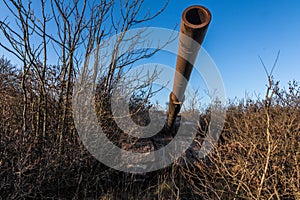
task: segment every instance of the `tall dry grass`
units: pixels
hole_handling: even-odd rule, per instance
[[[291,82],[288,89],[282,90],[271,88],[274,92],[272,98],[257,99],[253,100],[249,99],[233,102],[228,105],[225,125],[219,141],[212,152],[204,159],[183,157],[167,168],[146,174],[130,174],[116,171],[105,166],[99,162],[89,154],[80,141],[70,119],[63,140],[63,151],[60,150],[60,142],[57,135],[56,100],[49,95],[48,103],[51,107],[48,118],[47,137],[42,139],[35,137],[35,130],[30,127],[26,132],[22,132],[22,97],[18,74],[12,69],[1,72],[0,95],[0,181],[0,199],[24,199],[33,198],[56,199],[82,199],[86,198],[97,199],[300,199],[300,155],[300,88],[296,82]],[[202,143],[200,135],[205,135],[209,122],[210,114],[208,109],[206,113],[201,113],[198,142]],[[28,122],[35,124],[36,101],[33,93],[29,101]],[[114,129],[112,125],[106,129]],[[105,125],[105,119],[100,122]]]

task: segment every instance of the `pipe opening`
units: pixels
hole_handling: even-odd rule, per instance
[[[209,17],[209,15],[207,11],[201,7],[190,7],[192,8],[188,9],[187,10],[184,17],[187,22],[193,25],[200,25],[210,20]]]

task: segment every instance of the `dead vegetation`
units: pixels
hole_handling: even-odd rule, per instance
[[[166,8],[166,4],[155,13],[142,13],[144,1],[122,1],[122,7],[114,1],[67,1],[57,0],[49,1],[41,0],[36,8],[31,1],[4,0],[4,6],[12,16],[0,20],[1,41],[0,46],[19,60],[20,66],[13,66],[10,61],[1,56],[0,61],[0,199],[174,199],[300,199],[300,155],[300,87],[296,81],[290,83],[289,88],[280,90],[269,75],[267,93],[263,99],[247,99],[228,103],[225,125],[219,141],[212,152],[205,159],[192,159],[181,158],[168,168],[145,174],[130,174],[110,169],[95,159],[83,146],[78,136],[74,125],[71,104],[74,80],[78,72],[77,66],[82,62],[86,68],[89,55],[102,43],[105,38],[121,32],[125,32],[137,26],[141,26],[158,16]],[[129,50],[120,56],[117,51],[123,38],[121,34],[114,49],[109,69],[103,72],[102,89],[99,94],[98,111],[100,123],[109,134],[111,140],[117,144],[120,132],[111,118],[109,97],[115,84],[123,76],[125,67],[130,67],[132,63],[151,56],[160,49],[149,50],[141,49],[133,52]],[[204,136],[209,126],[210,110],[209,109],[200,116],[199,127],[200,135]],[[138,118],[147,114],[143,108],[132,103],[133,111],[132,119],[139,124],[148,123]],[[142,33],[135,36],[131,47],[144,42]],[[49,62],[49,52],[54,52],[55,66]],[[143,102],[148,107],[147,101],[137,98],[136,104]],[[197,142],[201,144],[201,136]],[[111,16],[121,16],[116,19]],[[143,110],[141,114],[135,111]]]
[[[241,199],[299,199],[300,178],[299,163],[300,141],[300,100],[299,95],[300,89],[296,81],[291,82],[288,89],[281,90],[270,82],[272,98],[253,100],[249,99],[232,102],[227,107],[225,126],[220,139],[214,150],[205,159],[189,160],[182,159],[165,169],[141,175],[137,175],[120,172],[110,169],[99,162],[85,150],[72,126],[68,128],[63,141],[63,152],[60,148],[61,142],[57,134],[57,126],[51,125],[56,123],[57,104],[55,99],[48,98],[48,104],[53,106],[48,112],[48,118],[47,137],[42,139],[35,134],[36,130],[29,128],[24,133],[22,129],[22,94],[20,90],[20,83],[16,68],[3,58],[1,62],[6,64],[2,66],[1,81],[0,102],[1,107],[0,128],[1,132],[0,159],[0,193],[2,199],[31,198],[41,198],[80,199],[84,198],[103,199]],[[28,110],[27,121],[37,124],[33,117],[36,113],[35,104],[38,98],[33,95],[28,106],[33,110]],[[206,114],[202,114],[201,130],[205,132],[205,123],[209,122],[209,109]]]
[[[299,199],[299,178],[300,127],[300,122],[297,117],[300,113],[299,107],[289,107],[281,105],[282,99],[276,99],[277,103],[272,104],[268,109],[269,120],[266,114],[264,106],[264,102],[249,100],[232,105],[228,107],[225,125],[219,144],[215,147],[214,151],[209,156],[188,168],[182,167],[182,172],[196,193],[204,199]],[[294,101],[300,101],[298,96]]]

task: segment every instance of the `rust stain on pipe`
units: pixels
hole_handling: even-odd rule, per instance
[[[211,14],[209,10],[202,6],[196,6],[191,6],[185,9],[182,15],[180,30],[179,42],[178,55],[176,63],[176,71],[174,79],[173,89],[170,95],[168,116],[167,125],[167,129],[173,127],[175,119],[179,112],[184,98],[184,93],[191,74],[196,57],[203,41],[209,24],[211,20]]]

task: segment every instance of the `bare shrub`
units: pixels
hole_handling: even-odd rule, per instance
[[[300,173],[299,169],[300,163],[299,159],[300,145],[300,126],[299,87],[296,81],[290,82],[288,90],[279,90],[278,83],[275,83],[272,78],[272,72],[276,64],[279,55],[279,51],[273,67],[270,74],[265,67],[268,79],[268,83],[265,98],[256,100],[248,99],[237,102],[232,102],[227,108],[227,113],[225,125],[221,138],[212,153],[204,159],[190,165],[181,166],[182,173],[193,189],[194,193],[203,199],[299,199],[300,192],[299,188]],[[207,121],[210,116],[203,116],[201,121]],[[203,130],[203,124],[200,123],[200,130]]]

